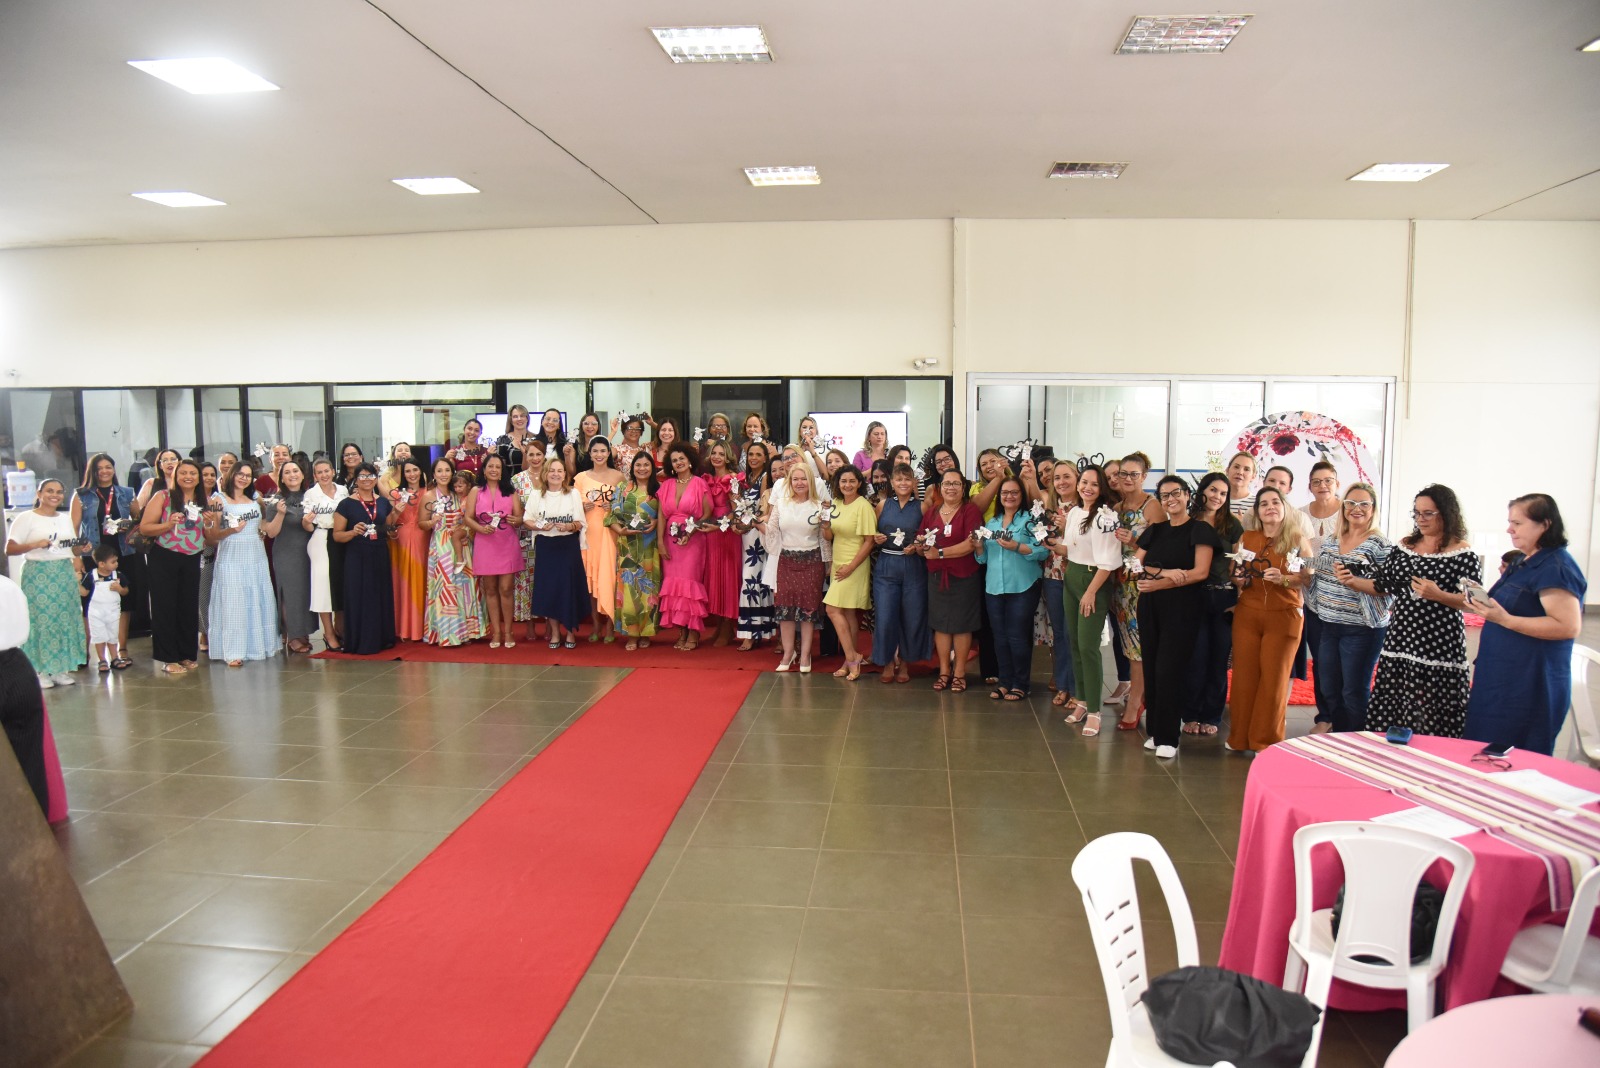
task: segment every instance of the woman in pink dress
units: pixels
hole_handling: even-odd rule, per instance
[[[388,494],[397,518],[394,537],[389,543],[397,638],[407,641],[419,641],[423,639],[429,533],[418,524],[422,496],[426,488],[422,469],[416,461],[406,458],[398,466],[399,485]]]
[[[729,523],[724,527],[719,521],[732,514],[732,502],[743,492],[742,478],[732,466],[730,446],[720,441],[713,441],[706,450],[706,472],[702,477],[707,486],[712,508],[704,532],[707,545],[707,569],[708,613],[717,619],[714,646],[725,646],[731,641],[738,616],[743,564],[742,534]]]
[[[663,579],[660,597],[660,626],[678,626],[683,630],[674,648],[687,651],[697,647],[709,604],[706,582],[707,558],[707,538],[697,527],[710,516],[711,502],[706,483],[694,474],[699,461],[695,448],[686,442],[675,441],[667,447],[665,462],[670,474],[659,488],[658,539],[663,551]]]
[[[517,532],[522,520],[517,496],[502,489],[503,461],[497,453],[485,455],[477,483],[464,510],[463,520],[474,533],[473,564],[489,619],[490,648],[514,647],[513,629],[514,617],[513,599],[515,578],[524,563]]]

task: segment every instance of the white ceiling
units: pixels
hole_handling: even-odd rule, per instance
[[[1576,51],[1600,32],[1597,0],[1260,0],[1236,8],[1256,15],[1224,55],[1114,56],[1132,15],[1190,13],[1187,4],[1148,5],[1139,0],[653,0],[0,0],[0,247],[393,233],[513,227],[825,219],[1130,217],[1600,220],[1600,55]],[[750,65],[672,65],[647,31],[649,26],[756,23],[765,26],[777,61]],[[282,87],[282,92],[194,97],[126,65],[127,59],[224,55]],[[1376,161],[1450,162],[1450,169],[1419,184],[1347,183],[1347,176]],[[816,163],[825,178],[820,187],[752,189],[743,166]],[[418,197],[388,182],[396,176],[456,175],[483,189],[474,196]],[[1053,160],[1129,161],[1118,181],[1046,180]],[[225,208],[173,210],[130,198],[132,191],[189,189],[228,202]]]

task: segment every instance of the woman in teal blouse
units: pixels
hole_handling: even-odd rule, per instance
[[[998,684],[989,696],[994,700],[1021,701],[1028,695],[1030,685],[1034,617],[1040,593],[1042,567],[1047,557],[1031,530],[1033,515],[1022,506],[1027,497],[1019,479],[1008,475],[999,486],[997,514],[982,528],[991,535],[986,539],[978,532],[977,558],[986,564],[985,575],[986,606],[994,635],[999,671]]]

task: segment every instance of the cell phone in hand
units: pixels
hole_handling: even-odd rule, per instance
[[[1487,591],[1482,584],[1469,578],[1463,578],[1458,583],[1460,591],[1464,596],[1469,605],[1485,603],[1489,599]]]

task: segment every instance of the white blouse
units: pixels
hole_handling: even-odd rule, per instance
[[[1300,507],[1302,532],[1308,537],[1318,539],[1337,534],[1342,507],[1334,510],[1330,516],[1320,519],[1311,514],[1309,507]]]
[[[1097,527],[1094,517],[1090,517],[1087,532],[1081,529],[1087,513],[1082,507],[1074,507],[1068,513],[1060,540],[1067,546],[1067,558],[1069,562],[1105,570],[1116,570],[1122,566],[1122,548],[1113,531],[1102,531]]]
[[[574,488],[563,493],[539,492],[529,494],[524,510],[524,520],[536,536],[555,537],[577,535],[581,549],[587,549],[586,525],[582,495]],[[574,522],[582,524],[577,532],[561,530],[535,528],[534,523],[542,522]]]
[[[775,556],[784,551],[810,551],[822,548],[821,526],[811,521],[821,512],[822,505],[817,501],[798,502],[786,496],[770,502],[767,524],[767,546],[769,553]]]
[[[62,508],[52,517],[47,517],[30,510],[20,513],[10,522],[9,539],[20,545],[45,539],[53,535],[60,541],[71,540],[77,536],[68,509]],[[47,548],[30,550],[23,555],[28,561],[70,560],[73,555],[71,549],[58,547],[54,544]]]
[[[333,510],[338,503],[349,496],[348,490],[345,486],[334,483],[332,495],[324,493],[319,484],[314,484],[305,490],[302,501],[303,514],[312,515],[314,529],[319,528],[331,531],[334,517]],[[320,514],[313,514],[313,508],[324,508],[327,512]]]

